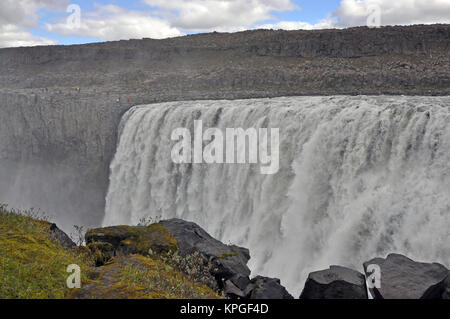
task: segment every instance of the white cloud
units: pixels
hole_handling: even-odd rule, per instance
[[[301,21],[282,21],[271,23],[260,23],[263,21],[274,20],[273,13],[300,9],[290,0],[159,0],[143,0],[153,8],[155,13],[167,20],[172,25],[182,30],[197,31],[238,31],[255,28],[292,30],[297,29],[315,29],[338,28],[367,25],[367,19],[371,5],[375,4],[379,5],[381,12],[381,24],[385,25],[429,23],[450,23],[450,0],[342,0],[338,8],[327,17],[315,24]]]
[[[398,25],[421,24],[446,23],[450,23],[450,0],[359,0],[342,0],[340,5],[333,14],[337,20],[337,26],[342,27],[359,26],[366,25],[367,21],[367,10],[370,5],[378,5],[381,10],[381,25]]]
[[[2,0],[0,14],[0,25],[14,25],[26,27],[30,27],[35,26],[38,21],[37,10],[41,8],[54,9],[61,9],[66,7],[69,1],[67,0]]]
[[[367,19],[370,12],[370,8],[376,5],[380,9],[381,25],[402,25],[419,24],[450,23],[450,0],[350,0],[342,0],[338,8],[327,18],[316,24],[312,24],[304,22],[290,21],[282,21],[272,24],[264,24],[257,27],[267,29],[281,29],[288,30],[303,29],[307,30],[314,29],[339,28],[359,26],[363,26],[367,25]]]
[[[41,8],[45,8],[51,10],[58,10],[66,7],[68,0],[2,0],[0,10],[0,47],[30,46],[37,45],[44,45],[55,44],[55,41],[47,38],[35,36],[29,31],[30,28],[35,27],[38,23],[38,18],[37,11]]]
[[[335,21],[331,19],[325,19],[315,24],[311,24],[306,22],[288,21],[282,21],[272,24],[265,24],[256,26],[256,28],[264,29],[283,30],[299,30],[299,29],[303,30],[326,29],[333,28]]]
[[[32,35],[32,34],[24,29],[12,24],[6,25],[0,25],[0,47],[14,47],[25,46],[48,45],[52,45],[57,43],[53,40],[49,39]]]
[[[63,21],[56,24],[47,24],[47,30],[64,36],[73,35],[99,38],[103,40],[114,40],[149,37],[152,38],[164,38],[183,35],[177,28],[171,26],[169,22],[159,18],[150,16],[144,12],[127,10],[118,6],[112,5],[97,5],[97,10],[94,12],[82,12],[80,28],[75,28]]]
[[[273,19],[273,12],[283,12],[298,9],[291,0],[169,0],[143,0],[149,5],[155,8],[158,14],[166,18],[176,27],[183,30],[198,31],[237,31],[249,28],[259,22]]]

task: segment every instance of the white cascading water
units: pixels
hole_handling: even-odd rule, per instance
[[[104,225],[135,224],[143,217],[180,218],[196,222],[221,241],[249,247],[252,258],[249,263],[253,273],[280,278],[291,293],[298,297],[308,273],[337,264],[361,270],[363,261],[392,252],[403,253],[414,259],[440,262],[450,267],[450,97],[342,97],[298,97],[228,101],[198,101],[166,103],[135,107],[124,115],[120,129],[120,139],[115,157],[111,165],[110,185],[107,197]],[[262,175],[257,164],[172,164],[171,149],[175,142],[170,140],[172,130],[181,127],[194,128],[193,120],[202,119],[204,128],[280,128],[280,171],[274,175]]]

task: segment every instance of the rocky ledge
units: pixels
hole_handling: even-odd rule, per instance
[[[201,262],[196,261],[195,267],[202,267],[208,272],[212,280],[206,282],[211,289],[229,298],[254,299],[294,299],[281,284],[279,279],[258,276],[252,279],[250,277],[250,270],[247,265],[250,255],[248,249],[232,245],[226,245],[215,239],[195,223],[185,221],[178,219],[171,219],[147,226],[118,226],[94,229],[87,232],[85,236],[87,247],[97,256],[96,263],[99,268],[107,264],[113,259],[136,254],[159,258],[166,255],[173,256],[174,253],[187,260],[191,260],[190,256],[201,255]]]
[[[146,256],[159,256],[167,254],[177,254],[183,259],[195,254],[201,256],[202,263],[200,266],[207,270],[212,279],[208,284],[210,288],[228,298],[251,299],[293,299],[278,279],[259,276],[250,279],[250,271],[247,265],[250,255],[248,249],[232,245],[226,245],[215,239],[195,223],[177,219],[171,219],[147,226],[118,226],[94,229],[87,232],[85,236],[87,247],[96,254],[98,270],[115,258],[122,258],[135,254]],[[450,295],[450,271],[441,264],[416,262],[400,254],[391,254],[384,258],[375,258],[363,264],[364,274],[352,269],[334,265],[327,269],[310,273],[299,299],[448,299]],[[64,245],[68,246],[65,238]]]

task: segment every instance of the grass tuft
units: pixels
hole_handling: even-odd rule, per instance
[[[8,211],[5,205],[0,205],[0,299],[31,299],[65,298],[70,292],[66,285],[66,280],[69,275],[66,271],[68,264],[78,264],[82,270],[82,282],[88,282],[87,276],[90,271],[90,260],[89,256],[76,249],[68,251],[58,243],[52,241],[49,228],[50,223],[33,212]]]

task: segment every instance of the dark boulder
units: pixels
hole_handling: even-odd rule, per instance
[[[226,280],[224,283],[223,291],[228,298],[235,299],[245,299],[246,297],[245,293],[244,293],[243,289],[239,288],[234,282],[230,280]]]
[[[251,274],[247,264],[250,257],[248,249],[232,245],[227,245],[215,239],[199,226],[197,224],[179,219],[171,219],[169,220],[161,221],[160,224],[167,228],[171,234],[178,242],[178,251],[181,256],[185,256],[193,253],[197,251],[206,259],[210,260],[213,266],[210,273],[216,278],[220,288],[224,287],[226,281],[236,276],[247,277]]]
[[[248,276],[244,276],[237,274],[224,281],[224,292],[226,296],[233,299],[240,298],[247,298],[247,296],[245,292],[246,288],[251,284],[250,278]]]
[[[286,289],[281,285],[280,280],[276,278],[271,278],[258,276],[253,279],[244,292],[249,299],[294,299],[292,295],[290,295]]]
[[[230,298],[235,299],[239,298],[240,299],[294,299],[281,284],[279,279],[257,276],[250,281],[248,277],[234,277],[225,281],[224,288],[225,295]]]
[[[54,241],[58,243],[67,249],[71,249],[76,247],[76,245],[68,235],[64,232],[58,228],[56,224],[52,223],[49,227],[51,237]]]
[[[449,300],[450,298],[450,274],[449,274],[444,282],[445,289],[442,295],[442,299],[444,299]]]
[[[438,299],[442,298],[446,290],[446,281],[448,277],[449,270],[441,264],[435,263],[423,263],[414,261],[402,255],[396,254],[389,254],[386,259],[380,258],[376,258],[364,263],[364,267],[367,277],[371,275],[368,271],[369,265],[378,265],[380,268],[380,288],[375,287],[370,289],[372,296],[376,299]]]
[[[330,268],[325,270],[310,273],[300,296],[300,299],[367,299],[368,297],[366,287],[365,278],[363,274],[351,269],[339,266],[330,266]]]
[[[236,287],[243,291],[246,289],[251,282],[250,278],[247,276],[242,276],[238,274],[236,275],[235,275],[229,279]]]

